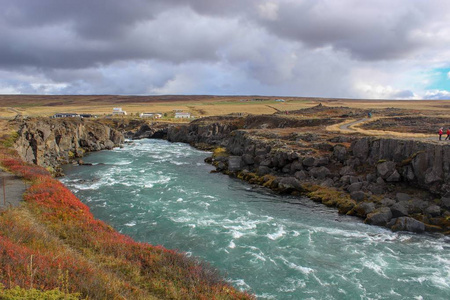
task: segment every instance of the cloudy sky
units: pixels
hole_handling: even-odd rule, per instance
[[[204,94],[227,95],[263,95],[400,99],[450,99],[450,1],[442,0],[182,0],[0,0],[0,94]]]

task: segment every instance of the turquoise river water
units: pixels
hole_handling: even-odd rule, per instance
[[[202,161],[210,154],[197,150],[187,145],[159,140],[142,140],[119,149],[94,153],[85,158],[85,162],[92,162],[93,166],[68,166],[64,169],[67,175],[62,180],[79,198],[89,206],[96,217],[109,223],[119,231],[138,240],[185,252],[208,262],[225,276],[229,282],[238,288],[252,292],[260,299],[450,299],[450,239],[445,237],[391,232],[382,228],[366,225],[356,218],[338,215],[336,211],[313,202],[306,198],[284,197],[221,174],[209,173],[213,168]]]

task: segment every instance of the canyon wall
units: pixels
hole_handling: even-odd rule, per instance
[[[123,143],[124,138],[122,133],[105,125],[92,120],[76,118],[52,119],[44,118],[28,119],[22,122],[18,131],[18,137],[15,144],[16,149],[23,160],[40,166],[53,168],[54,170],[58,169],[60,165],[66,163],[75,158],[81,157],[87,152],[110,149]]]

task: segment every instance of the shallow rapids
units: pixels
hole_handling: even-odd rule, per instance
[[[96,217],[107,222],[119,231],[138,240],[179,250],[200,258],[218,269],[235,287],[255,293],[259,299],[448,299],[450,292],[450,239],[445,237],[391,232],[382,228],[366,225],[356,218],[337,215],[336,211],[313,202],[305,198],[283,197],[221,174],[211,174],[212,167],[202,162],[209,154],[195,149],[185,144],[173,144],[159,140],[142,140],[118,149],[93,153],[83,160],[95,164],[91,166],[68,166],[64,169],[67,176],[61,180],[88,206]]]

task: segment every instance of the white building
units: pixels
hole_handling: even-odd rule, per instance
[[[141,113],[140,116],[142,118],[150,118],[157,119],[162,118],[162,113]]]
[[[175,112],[175,118],[191,118],[191,114],[187,112]]]
[[[113,113],[111,114],[116,115],[127,115],[126,111],[123,111],[122,108],[113,108]]]

